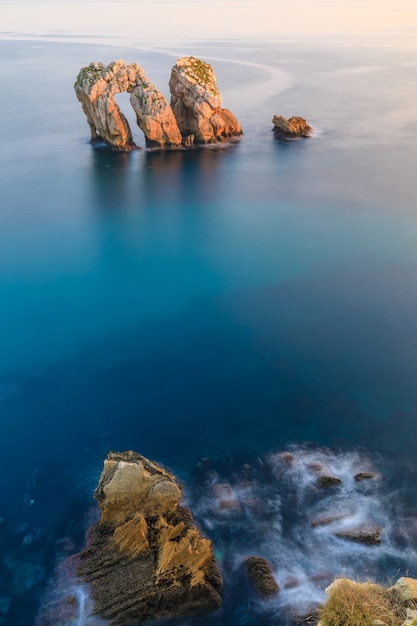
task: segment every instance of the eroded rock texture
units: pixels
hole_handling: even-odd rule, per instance
[[[239,122],[229,110],[221,108],[222,100],[216,82],[216,78],[212,66],[207,63],[191,56],[178,59],[172,70],[169,84],[171,95],[171,106],[181,132],[185,144],[189,145],[193,143],[206,144],[220,141],[241,135],[242,131]]]
[[[138,125],[145,134],[147,147],[174,147],[217,142],[242,134],[240,124],[229,110],[220,108],[222,103],[212,66],[193,57],[185,57],[178,60],[172,71],[170,80],[171,106],[159,90],[155,87],[136,63],[128,64],[121,60],[105,65],[101,63],[93,63],[81,69],[74,86],[78,100],[80,101],[90,127],[92,141],[102,140],[115,150],[130,150],[135,148],[130,127],[115,99],[116,94],[122,92],[131,93],[130,102],[136,114]]]
[[[127,92],[131,94],[130,100],[137,117],[138,124],[144,133],[149,146],[176,146],[181,144],[181,135],[169,104],[161,92],[155,87],[136,63],[128,64],[120,60],[106,66],[102,63],[93,63],[81,69],[74,86],[77,97],[81,104],[90,127],[92,141],[102,140],[115,150],[130,150],[135,147],[129,125],[115,99],[115,94],[122,92]]]
[[[189,615],[202,611],[216,609],[221,603],[219,592],[222,580],[213,555],[211,542],[203,537],[195,527],[189,510],[179,505],[181,490],[174,477],[163,469],[135,452],[109,453],[105,461],[103,470],[95,495],[100,507],[101,518],[92,529],[88,547],[79,556],[78,575],[90,584],[96,612],[115,626],[137,624],[150,619],[167,619]]]
[[[264,598],[275,595],[279,592],[280,588],[274,578],[271,566],[267,560],[258,556],[252,556],[245,559],[245,564],[248,576],[258,596]]]
[[[274,130],[276,137],[281,138],[289,138],[288,139],[300,137],[307,137],[311,136],[313,129],[308,124],[304,118],[293,116],[287,120],[285,117],[275,114],[272,121],[274,125],[273,131]]]

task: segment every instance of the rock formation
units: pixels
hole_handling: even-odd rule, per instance
[[[181,144],[181,135],[169,104],[165,98],[145,75],[142,69],[136,63],[126,64],[123,60],[119,60],[106,66],[102,63],[93,63],[81,69],[74,86],[77,97],[81,104],[90,127],[92,141],[102,140],[115,150],[130,150],[135,147],[128,122],[116,103],[115,94],[122,92],[127,92],[131,94],[130,100],[137,117],[138,124],[145,134],[147,145],[152,146],[176,146]]]
[[[267,560],[258,556],[252,556],[245,559],[245,564],[249,580],[250,580],[258,596],[264,598],[275,595],[279,592],[280,588],[274,578],[271,567]]]
[[[239,123],[229,110],[221,108],[222,100],[216,82],[214,71],[211,65],[194,57],[190,56],[178,59],[172,70],[169,84],[171,95],[171,106],[185,143],[207,144],[241,135],[242,131]]]
[[[277,138],[288,139],[302,137],[310,137],[313,131],[311,127],[307,124],[306,120],[300,117],[294,116],[287,120],[284,116],[274,115],[272,122],[274,126],[273,130]]]
[[[217,142],[242,134],[239,123],[230,111],[221,108],[222,101],[216,82],[212,66],[193,57],[185,57],[178,60],[172,71],[170,82],[171,98],[171,106],[161,92],[155,87],[136,63],[128,64],[121,60],[105,65],[101,63],[93,63],[81,69],[73,86],[89,123],[92,142],[102,140],[114,150],[132,150],[135,146],[128,122],[115,101],[115,94],[122,92],[131,93],[130,102],[136,114],[138,125],[144,133],[148,147],[174,147]]]
[[[382,527],[376,524],[370,523],[365,523],[349,529],[343,529],[333,533],[338,537],[347,539],[352,541],[369,545],[375,545],[381,542]]]
[[[380,476],[375,472],[367,471],[363,471],[356,474],[355,474],[354,478],[356,482],[360,482],[372,479],[376,479]]]
[[[342,484],[342,480],[334,476],[327,474],[322,474],[318,477],[317,486],[320,488],[326,488],[340,485]]]
[[[89,584],[96,612],[112,626],[126,626],[152,619],[167,619],[185,616],[219,607],[221,600],[219,593],[222,583],[221,576],[214,559],[211,542],[203,537],[194,525],[190,511],[179,504],[181,490],[174,476],[137,453],[131,452],[111,453],[107,456],[95,495],[101,511],[101,518],[91,530],[87,548],[79,555],[78,575]]]
[[[405,577],[401,577],[389,590],[396,592],[402,602],[406,603],[410,602],[417,603],[417,580],[413,578]]]

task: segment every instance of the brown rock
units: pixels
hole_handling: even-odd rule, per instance
[[[239,122],[229,110],[221,108],[222,100],[216,82],[214,71],[211,65],[192,56],[178,59],[172,70],[169,84],[171,95],[171,106],[182,135],[185,145],[213,143],[241,135],[242,131]]]
[[[356,527],[350,529],[342,530],[333,533],[338,537],[365,544],[372,545],[379,544],[381,541],[381,535],[382,529],[379,525],[373,524],[363,524]]]
[[[217,608],[221,602],[219,591],[222,584],[221,576],[214,559],[211,542],[203,537],[195,527],[189,510],[179,505],[181,490],[174,477],[159,466],[134,452],[108,453],[95,495],[100,507],[101,518],[91,530],[88,547],[79,555],[78,575],[89,584],[95,607],[95,612],[109,622],[110,626],[127,626],[153,619],[167,619],[181,617]]]
[[[403,603],[412,602],[417,602],[417,580],[413,578],[405,577],[401,577],[395,584],[394,586],[390,587],[389,591],[393,591],[396,592]]]
[[[305,119],[300,117],[294,116],[287,120],[284,116],[274,115],[273,120],[274,127],[273,129],[277,137],[282,138],[310,137],[313,131],[307,123]]]
[[[300,580],[295,577],[289,577],[284,580],[283,584],[283,588],[287,590],[288,589],[292,589],[296,588],[300,586]]]
[[[264,598],[275,595],[279,592],[279,586],[273,577],[272,568],[266,559],[258,556],[252,556],[245,559],[245,564],[248,576],[258,596]]]
[[[317,486],[320,488],[326,488],[339,485],[343,482],[338,478],[330,475],[324,474],[320,475],[317,482]]]
[[[375,472],[365,471],[357,473],[354,477],[355,481],[360,482],[364,480],[373,479],[378,477],[378,474]]]
[[[177,146],[181,144],[181,136],[170,106],[162,94],[145,75],[143,71],[136,63],[128,64],[121,59],[106,66],[102,63],[93,63],[81,69],[77,77],[74,87],[78,100],[80,101],[90,127],[92,141],[102,140],[115,150],[130,150],[135,147],[128,122],[116,103],[115,94],[122,92],[127,92],[131,94],[130,101],[136,113],[138,124],[143,131],[148,145],[153,146]]]

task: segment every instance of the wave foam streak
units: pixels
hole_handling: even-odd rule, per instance
[[[417,568],[417,551],[404,542],[415,536],[416,523],[399,516],[395,497],[387,492],[383,472],[376,468],[382,462],[361,451],[338,453],[309,447],[293,447],[285,451],[273,453],[250,464],[238,465],[230,459],[220,462],[205,460],[200,463],[188,496],[192,510],[216,546],[226,580],[226,591],[247,583],[242,562],[247,556],[260,555],[270,562],[281,590],[275,599],[261,602],[249,594],[249,611],[258,615],[272,612],[277,620],[287,621],[289,616],[309,614],[324,599],[326,586],[337,576],[383,580]],[[242,602],[242,594],[234,593],[235,603]]]

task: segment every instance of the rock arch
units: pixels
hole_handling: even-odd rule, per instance
[[[115,93],[130,92],[130,102],[136,114],[138,125],[145,134],[147,147],[175,147],[218,142],[242,134],[240,124],[230,111],[221,108],[222,101],[212,66],[192,56],[180,58],[172,69],[169,85],[171,94],[170,105],[161,92],[155,87],[136,63],[126,64],[122,59],[106,65],[94,62],[80,70],[74,86],[77,97],[81,104],[91,130],[91,142],[102,140],[115,150],[130,150],[135,148],[129,124],[115,100]]]
[[[128,64],[121,60],[108,64],[94,62],[80,70],[74,86],[77,97],[81,104],[91,130],[91,138],[93,142],[101,140],[116,150],[130,150],[135,148],[130,128],[127,120],[121,111],[114,97],[116,93],[127,92],[131,94],[130,101],[136,114],[138,125],[145,134],[147,145],[152,146],[177,146],[181,144],[182,138],[176,121],[169,104],[161,92],[155,87],[136,63]]]

